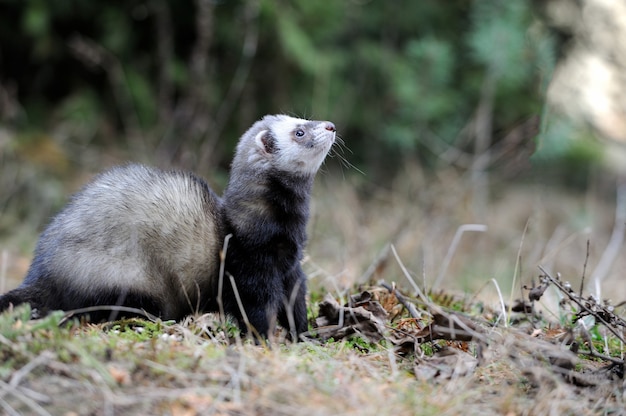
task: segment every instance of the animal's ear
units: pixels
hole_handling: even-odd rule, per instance
[[[269,130],[261,130],[255,137],[255,143],[258,148],[265,154],[273,154],[276,150],[276,141],[274,137]]]

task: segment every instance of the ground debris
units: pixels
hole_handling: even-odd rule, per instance
[[[624,363],[622,359],[598,352],[588,328],[575,324],[585,317],[593,316],[596,325],[613,327],[604,331],[621,333],[624,326],[623,321],[606,302],[600,303],[591,298],[581,298],[559,280],[542,275],[539,284],[530,286],[527,299],[517,301],[509,311],[526,317],[526,321],[532,321],[532,326],[522,325],[523,319],[509,317],[508,324],[493,315],[491,310],[476,316],[466,312],[471,306],[463,310],[452,310],[434,302],[420,293],[417,300],[403,294],[393,285],[382,283],[354,294],[342,305],[328,293],[319,306],[319,316],[315,319],[317,337],[323,342],[332,339],[336,341],[356,336],[373,343],[385,340],[397,356],[412,361],[414,376],[420,380],[438,383],[463,377],[473,377],[479,368],[492,366],[497,362],[506,362],[517,371],[519,378],[527,380],[530,386],[545,389],[557,382],[592,391],[622,386],[624,377]],[[535,309],[534,304],[551,285],[569,293],[566,298],[578,306],[570,321],[574,324],[567,326],[547,322]]]
[[[384,338],[386,330],[386,322],[388,314],[378,301],[374,300],[369,291],[350,297],[350,302],[343,306],[338,303],[331,294],[327,294],[324,299],[319,305],[319,314],[315,321],[315,332],[323,341],[331,339],[338,340],[357,334],[368,342],[378,342]]]
[[[417,357],[415,361],[414,373],[417,378],[423,381],[429,381],[433,380],[439,383],[453,379],[472,375],[478,364],[478,359],[470,354],[458,349],[446,347],[436,352],[433,356],[427,357]]]

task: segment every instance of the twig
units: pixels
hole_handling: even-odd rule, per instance
[[[596,349],[592,347],[591,346],[590,351],[579,351],[576,353],[581,354],[590,357],[596,358],[616,364],[624,365],[624,360],[623,360],[609,356],[599,353],[595,350]]]
[[[252,326],[247,315],[237,288],[236,283],[234,277],[229,273],[225,273],[228,275],[238,307],[242,316],[242,318],[248,330],[248,333],[252,335],[262,343],[265,343],[265,339],[259,334],[255,327]]]
[[[11,416],[21,416],[21,414],[19,413],[13,408],[4,400],[0,398],[0,409],[4,410],[6,415]],[[0,379],[0,388],[2,388],[2,384],[3,384]]]
[[[607,356],[598,352],[593,345],[593,341],[586,327],[583,322],[583,326],[581,324],[583,336],[589,348],[589,352],[585,351],[577,351],[577,353],[597,358],[617,364],[624,364],[625,361],[608,356]]]
[[[7,412],[8,415],[19,415],[23,414],[16,411],[5,401],[2,397],[8,393],[12,393],[15,397],[30,408],[34,412],[31,414],[37,414],[41,416],[48,416],[52,415],[49,413],[42,407],[32,399],[20,391],[21,389],[11,386],[0,379],[0,392],[4,393],[0,397],[0,408]]]
[[[59,322],[59,326],[61,326],[67,322],[70,319],[76,315],[99,311],[127,312],[143,316],[152,321],[157,321],[159,318],[143,309],[129,307],[118,305],[97,305],[95,306],[75,309],[66,311],[64,316]]]
[[[297,300],[297,297],[299,293],[302,282],[298,281],[294,287],[288,299],[285,299],[285,312],[289,325],[288,329],[291,336],[292,343],[298,341],[297,331],[294,314],[294,306]]]
[[[509,305],[508,312],[510,317],[512,311],[511,310],[513,303],[513,293],[515,286],[516,279],[519,277],[521,298],[523,304],[524,300],[523,292],[522,263],[522,256],[521,252],[524,245],[525,238],[527,234],[530,221],[530,216],[526,222],[524,228],[520,241],[517,254],[516,261],[513,278],[513,281],[511,285],[511,295],[509,299]],[[527,312],[526,314],[526,308],[524,307],[524,311],[528,320],[529,317]],[[532,321],[530,318],[529,320],[531,323]]]
[[[220,317],[221,323],[224,324],[225,322],[225,313],[223,303],[223,284],[225,269],[225,262],[228,246],[229,241],[232,237],[232,233],[225,236],[223,245],[223,249],[219,252],[220,260],[220,266],[218,280],[217,301]]]
[[[508,327],[507,312],[507,311],[501,291],[497,282],[495,278],[491,279],[494,284],[496,288],[501,305],[503,318],[504,318],[504,328]]]
[[[419,319],[419,314],[416,309],[414,304],[408,301],[405,296],[400,293],[395,287],[383,281],[382,280],[379,284],[383,287],[389,291],[389,293],[394,294],[398,300],[409,312],[412,318]]]
[[[583,302],[581,302],[577,296],[572,295],[572,292],[566,289],[558,280],[553,277],[539,264],[539,268],[550,281],[554,285],[571,300],[578,305],[580,309],[585,311],[592,316],[601,323],[623,343],[626,343],[623,337],[607,322],[598,314],[586,307]]]
[[[586,246],[586,254],[585,261],[583,266],[583,270],[581,282],[579,290],[579,297],[583,298],[582,297],[584,284],[587,265],[590,254],[590,241],[591,240],[587,239]]]
[[[391,245],[391,249],[393,253],[395,258],[399,265],[403,273],[415,291],[422,300],[425,305],[431,305],[432,303],[423,293],[419,288],[404,265],[399,256],[396,250],[394,245]]]
[[[400,259],[394,246],[392,245],[392,251],[399,265],[405,276],[413,286],[419,297],[430,310],[435,319],[438,316],[446,319],[449,324],[450,332],[454,337],[455,330],[453,326],[455,324],[459,326],[463,330],[470,334],[472,338],[485,342],[486,342],[484,337],[474,329],[471,328],[465,323],[454,313],[447,313],[439,306],[430,301],[419,288]]]
[[[31,373],[33,369],[49,361],[54,358],[54,354],[50,351],[43,351],[41,354],[18,370],[14,372],[9,381],[9,386],[13,387],[17,387],[21,381],[27,374]]]

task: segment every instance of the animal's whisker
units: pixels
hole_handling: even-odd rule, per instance
[[[354,153],[346,144],[344,140],[340,137],[336,135],[335,141],[327,157],[333,158],[337,158],[342,166],[348,169],[352,169],[365,176],[365,173],[358,168],[347,159],[346,153],[353,155]]]

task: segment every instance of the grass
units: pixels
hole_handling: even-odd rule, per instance
[[[485,347],[481,364],[473,371],[454,373],[470,354],[449,346],[450,355],[437,354],[432,348],[442,346],[429,343],[414,355],[398,356],[388,341],[369,346],[364,354],[363,341],[345,340],[323,343],[273,344],[269,349],[235,337],[219,341],[202,333],[215,317],[207,315],[182,323],[151,323],[139,320],[112,326],[98,325],[58,327],[59,314],[36,321],[26,321],[27,308],[19,308],[10,314],[2,314],[0,323],[3,334],[0,350],[3,356],[0,404],[6,414],[300,414],[308,415],[341,414],[389,415],[402,414],[438,415],[445,414],[546,414],[556,410],[559,414],[600,414],[604,411],[617,410],[621,404],[615,393],[603,392],[598,387],[583,389],[568,383],[535,354],[538,347],[553,352],[555,345],[500,328],[494,328],[488,337],[495,341]],[[423,371],[432,365],[437,371]]]
[[[575,305],[558,305],[563,296],[552,284],[535,304],[535,318],[508,310],[504,319],[501,304],[510,309],[513,300],[529,294],[521,287],[539,279],[538,264],[558,272],[577,289],[585,263],[592,271],[611,235],[611,204],[589,195],[585,197],[528,186],[499,189],[481,222],[471,208],[471,196],[462,179],[446,172],[429,179],[415,172],[407,172],[405,179],[386,189],[369,184],[366,192],[355,188],[349,181],[336,182],[324,177],[318,182],[312,208],[310,242],[304,266],[310,276],[310,318],[318,317],[319,303],[328,291],[343,304],[354,294],[370,289],[390,314],[384,339],[375,343],[358,337],[292,344],[277,342],[261,347],[238,337],[232,327],[224,326],[212,315],[194,316],[182,322],[127,320],[101,325],[64,324],[60,313],[31,322],[27,307],[0,315],[0,407],[5,414],[155,414],[186,415],[203,414],[340,415],[553,414],[620,414],[624,405],[623,379],[606,359],[570,352],[573,339],[584,353],[590,338],[597,353],[623,360],[623,342],[596,321],[584,330],[575,318],[581,309]],[[400,328],[409,340],[432,323],[435,309],[446,315],[459,314],[479,327],[481,341],[463,342],[440,339],[394,345]],[[625,259],[619,259],[602,287],[617,302],[626,298],[620,275]],[[392,297],[383,299],[379,279],[395,284],[421,316],[413,317]],[[16,284],[25,271],[3,267],[7,288]],[[467,232],[454,241],[460,226],[477,223],[487,225],[487,232]],[[18,257],[10,246],[3,246],[7,265]],[[426,301],[414,295],[414,285],[427,295]],[[569,364],[582,378],[572,378]],[[394,258],[391,243],[404,267]],[[586,242],[591,241],[588,260]]]

